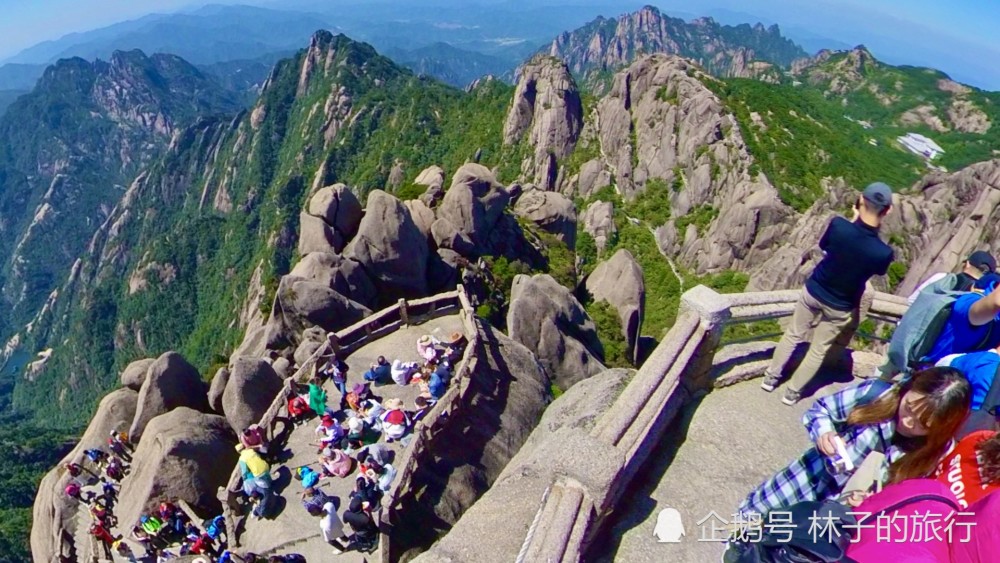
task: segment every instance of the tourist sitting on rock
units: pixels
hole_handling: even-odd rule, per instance
[[[237,445],[237,449],[240,453],[239,466],[243,480],[243,491],[249,498],[254,491],[270,491],[272,483],[270,472],[270,466],[255,450],[243,448],[242,445]]]
[[[64,465],[64,467],[70,475],[72,477],[79,477],[84,469],[80,464],[69,462]]]
[[[304,423],[308,417],[313,413],[310,407],[309,408],[308,398],[299,395],[295,395],[289,399],[287,405],[290,421],[297,426]]]
[[[911,378],[891,386],[880,380],[867,381],[816,400],[803,417],[803,422],[814,445],[796,460],[752,491],[738,508],[739,513],[747,518],[786,508],[798,502],[837,499],[853,473],[872,452],[883,452],[884,458],[875,477],[881,482],[896,483],[907,479],[932,476],[939,461],[948,450],[954,435],[968,413],[971,393],[968,382],[957,369],[936,367],[918,372]],[[863,500],[863,495],[852,497],[851,503],[854,507]],[[836,458],[847,454],[849,464]]]
[[[442,353],[442,359],[452,365],[456,365],[460,360],[465,350],[466,340],[465,336],[460,332],[453,332],[442,342],[444,349]]]
[[[320,441],[317,445],[321,450],[326,447],[341,448],[345,446],[346,433],[343,427],[330,415],[324,415],[320,424],[316,429],[316,433],[320,436]]]
[[[116,482],[120,482],[125,477],[125,469],[119,458],[113,457],[109,462],[105,471],[106,475]]]
[[[335,502],[326,502],[322,509],[324,515],[320,522],[320,525],[324,540],[333,547],[334,554],[340,554],[347,550],[350,539],[346,536],[343,522],[337,514]]]
[[[441,343],[436,338],[429,334],[425,334],[418,339],[417,344],[417,354],[426,362],[435,362],[439,353],[438,347]]]
[[[394,467],[390,464],[381,465],[369,459],[367,466],[366,477],[370,480],[374,482],[383,493],[388,492],[397,473]]]
[[[359,450],[367,444],[375,443],[378,439],[379,433],[366,424],[364,420],[357,417],[353,417],[348,420],[348,431],[347,438],[349,450],[354,451]]]
[[[394,359],[390,368],[391,379],[398,385],[404,386],[408,384],[413,373],[419,369],[417,362],[404,362],[398,359]]]
[[[381,431],[381,423],[380,416],[385,410],[382,404],[374,399],[364,399],[360,406],[360,410],[357,414],[361,417],[370,428],[377,431]]]
[[[264,433],[258,424],[252,424],[241,432],[239,438],[242,445],[246,448],[255,450],[263,456],[267,456],[268,450]]]
[[[73,498],[77,500],[83,500],[80,485],[75,481],[71,481],[64,487],[64,492],[68,497]]]
[[[410,425],[410,421],[408,416],[405,412],[402,400],[397,398],[393,398],[386,401],[384,406],[386,410],[379,416],[382,423],[382,431],[388,441],[398,440],[405,435]]]
[[[378,486],[377,480],[369,479],[368,475],[359,474],[355,480],[355,485],[349,496],[352,500],[356,498],[362,503],[365,508],[372,511],[376,511],[380,509],[380,502],[383,495],[383,491]]]
[[[384,465],[390,463],[392,454],[388,447],[383,444],[372,444],[364,447],[356,454],[356,458],[360,466],[360,470],[362,474],[366,472],[368,468],[368,464],[373,461],[375,464]]]
[[[117,436],[117,433],[113,433],[111,437],[108,440],[108,446],[111,453],[118,458],[127,463],[131,463],[132,459],[129,451]]]
[[[379,356],[375,363],[371,364],[370,369],[365,372],[363,376],[365,381],[371,382],[377,385],[383,385],[391,381],[391,366],[386,360],[384,356]]]
[[[343,521],[349,525],[354,532],[352,547],[364,553],[370,553],[374,552],[378,544],[378,531],[377,526],[373,518],[369,512],[369,507],[364,506],[364,502],[357,497],[353,497],[350,502],[349,508],[344,514]]]
[[[446,364],[438,364],[436,369],[428,375],[427,384],[427,390],[433,399],[438,400],[446,394],[451,377],[451,371]]]
[[[322,477],[332,477],[334,476],[342,478],[347,477],[352,472],[354,460],[338,448],[327,452],[320,456],[319,461],[322,468]]]
[[[332,502],[333,498],[318,488],[314,487],[308,487],[303,492],[301,496],[303,506],[310,515],[315,516],[319,516],[323,514],[323,508],[328,502]]]
[[[414,399],[414,411],[411,420],[415,424],[424,417],[436,401],[432,396],[431,398],[428,390],[427,396],[421,394]]]
[[[91,449],[85,450],[84,455],[93,463],[97,466],[99,470],[103,470],[108,461],[108,453],[98,448]]]

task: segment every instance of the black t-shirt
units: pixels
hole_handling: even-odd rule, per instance
[[[868,279],[875,275],[885,275],[893,259],[893,249],[878,238],[878,228],[869,226],[859,219],[853,223],[841,217],[836,217],[831,222],[818,243],[825,255],[806,282],[806,288],[812,296],[829,307],[844,311],[852,310],[858,307]]]

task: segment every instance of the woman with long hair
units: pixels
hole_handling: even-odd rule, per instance
[[[877,478],[886,485],[908,479],[933,475],[940,461],[952,446],[952,438],[968,414],[971,397],[970,385],[959,370],[945,367],[935,367],[915,373],[912,377],[877,394],[881,381],[866,381],[817,400],[802,418],[814,445],[796,460],[752,491],[739,507],[738,512],[748,518],[805,501],[820,501],[839,498],[852,473],[832,466],[831,459],[838,456],[838,442],[843,440],[843,452],[855,468],[872,452],[881,452],[886,456]],[[858,503],[863,499],[857,499],[850,504]]]

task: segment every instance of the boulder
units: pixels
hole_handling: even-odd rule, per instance
[[[599,264],[586,280],[585,287],[594,300],[606,302],[617,310],[623,334],[627,344],[627,356],[633,364],[638,364],[637,346],[644,314],[645,294],[643,270],[628,250],[620,249],[608,260]]]
[[[596,201],[589,205],[581,218],[584,231],[592,237],[599,252],[603,252],[612,236],[616,234],[616,227],[614,221],[614,206],[612,202]]]
[[[116,514],[121,523],[135,523],[141,514],[152,509],[164,498],[184,499],[202,514],[217,514],[221,512],[221,505],[217,497],[218,489],[226,485],[238,458],[235,448],[236,438],[225,418],[200,412],[184,407],[180,407],[154,418],[148,424],[149,439],[141,441],[136,449],[131,472],[122,482]]]
[[[129,436],[133,443],[140,443],[147,424],[155,417],[180,407],[187,407],[206,413],[209,409],[205,385],[198,371],[179,354],[175,352],[167,352],[162,355],[149,367],[146,379],[139,392],[137,409],[129,431]]]
[[[515,213],[535,223],[545,230],[555,235],[566,244],[571,250],[575,249],[577,225],[577,211],[574,203],[567,197],[557,192],[543,191],[538,189],[524,192],[518,199],[514,209]]]
[[[582,478],[587,485],[604,482],[607,476],[599,471],[602,465],[587,462],[595,459],[604,461],[608,445],[585,439],[603,414],[607,412],[634,374],[633,370],[611,369],[582,381],[552,402],[531,434],[488,489],[461,517],[443,538],[413,560],[417,563],[449,563],[455,561],[473,561],[487,563],[502,563],[517,560],[525,538],[534,521],[545,491],[561,474]],[[553,452],[565,452],[569,455],[553,456]],[[514,532],[498,534],[496,530],[510,530]]]
[[[277,293],[277,307],[272,310],[272,318],[279,319],[279,326],[293,335],[295,342],[288,342],[295,345],[298,341],[298,335],[307,328],[317,326],[326,331],[335,331],[350,325],[371,314],[371,310],[356,302],[349,299],[322,283],[307,280],[291,275],[282,276]]]
[[[343,250],[344,239],[329,225],[321,218],[302,212],[300,216],[300,232],[298,244],[298,249],[300,256],[316,252],[323,252],[338,253]]]
[[[431,242],[432,241],[431,232],[431,227],[435,220],[435,216],[433,211],[425,202],[419,200],[409,200],[403,203],[408,209],[415,224],[422,234]]]
[[[293,374],[292,363],[289,359],[283,356],[279,356],[271,365],[278,377],[283,380]]]
[[[223,405],[226,418],[233,430],[237,433],[258,422],[270,406],[277,394],[282,390],[283,380],[265,360],[259,358],[239,357],[233,361],[228,383],[223,394]]]
[[[439,248],[436,253],[431,255],[428,265],[428,277],[429,291],[433,294],[440,293],[453,290],[459,282],[459,261],[463,258],[456,252],[446,248]]]
[[[532,178],[542,189],[550,190],[555,188],[554,165],[558,159],[564,159],[572,153],[583,127],[583,109],[580,94],[570,71],[562,61],[556,58],[538,54],[518,70],[517,88],[504,126],[504,145],[520,143],[527,133],[527,142],[534,150],[533,159],[527,159],[521,173]]]
[[[414,184],[423,185],[429,187],[443,187],[445,176],[445,172],[441,167],[434,165],[425,169],[418,175],[414,181]]]
[[[570,388],[574,383],[603,371],[603,348],[596,331],[596,327],[582,306],[567,288],[562,286],[547,274],[529,276],[521,274],[515,277],[512,287],[507,322],[510,337],[519,342],[533,352],[554,382],[563,390]]]
[[[543,415],[549,396],[549,379],[529,350],[484,323],[476,355],[478,363],[469,380],[469,395],[475,397],[475,408],[454,410],[449,422],[440,428],[441,434],[435,434],[433,447],[420,452],[412,482],[414,487],[400,493],[408,508],[407,517],[394,527],[393,547],[399,546],[400,560],[408,560],[414,552],[406,553],[412,548],[424,549],[434,541],[438,532],[426,523],[430,521],[454,524],[492,484],[534,429]],[[464,561],[478,561],[474,559],[460,559]]]
[[[465,164],[457,171],[438,211],[438,218],[448,221],[460,232],[468,237],[478,247],[483,248],[490,237],[490,233],[502,215],[509,201],[508,194],[497,181],[493,173],[484,166],[476,164]]]
[[[449,221],[442,219],[437,219],[432,225],[431,232],[435,245],[439,248],[452,250],[461,255],[466,256],[470,256],[474,255],[476,249],[475,245],[469,237],[460,231]]]
[[[47,473],[39,484],[33,506],[30,542],[34,561],[60,561],[60,554],[70,560],[77,560],[73,551],[73,533],[77,526],[78,502],[67,498],[63,491],[71,478],[62,465],[69,462],[82,462],[84,450],[99,447],[106,447],[110,431],[127,429],[134,417],[139,394],[131,388],[122,388],[111,392],[102,399],[86,430],[73,450],[60,461],[58,465]]]
[[[376,298],[376,290],[370,278],[358,262],[329,252],[315,252],[304,256],[296,265],[289,274],[306,280],[321,283],[353,301],[369,307],[374,305]]]
[[[294,359],[296,366],[303,366],[312,355],[322,346],[327,342],[327,333],[320,327],[312,327],[305,330],[302,334],[301,342],[294,353]]]
[[[224,415],[223,395],[227,386],[229,380],[230,372],[227,367],[222,367],[217,371],[210,384],[208,395],[208,401],[211,408],[215,413]]]
[[[363,210],[360,202],[352,190],[343,184],[336,184],[319,189],[309,202],[308,213],[323,220],[346,240],[350,240],[356,233],[363,215]]]
[[[611,176],[599,160],[592,160],[583,164],[580,169],[577,186],[577,195],[583,198],[587,198],[595,192],[611,184]]]
[[[155,359],[150,358],[137,360],[129,364],[123,371],[121,375],[121,383],[123,387],[139,391],[145,379],[148,368],[154,363]]]
[[[418,199],[425,204],[429,208],[433,209],[437,207],[443,199],[445,195],[445,190],[440,186],[430,186]]]
[[[378,303],[383,305],[394,302],[401,298],[409,298],[427,295],[426,269],[429,252],[427,240],[413,220],[406,206],[393,196],[381,190],[374,190],[369,195],[365,215],[361,222],[358,233],[347,248],[344,255],[359,262],[371,278],[378,292]]]

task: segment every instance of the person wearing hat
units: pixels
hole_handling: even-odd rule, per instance
[[[985,251],[980,250],[972,253],[962,265],[962,270],[957,275],[954,291],[971,291],[974,285],[983,275],[996,272],[996,262],[993,256]],[[908,298],[908,304],[912,306],[918,296],[925,288],[947,276],[946,272],[940,272],[933,275],[917,287]]]
[[[438,340],[431,335],[425,334],[418,339],[417,346],[418,355],[426,362],[433,362],[437,357],[438,352],[437,347],[440,343]]]
[[[386,401],[384,406],[385,410],[380,416],[382,423],[382,430],[388,441],[398,440],[406,434],[410,421],[404,410],[404,406],[401,400],[394,398]]]
[[[878,182],[868,185],[855,203],[853,221],[838,216],[832,219],[818,243],[824,255],[807,280],[794,309],[792,318],[775,350],[761,386],[766,391],[771,392],[781,383],[784,369],[798,344],[805,341],[811,329],[812,334],[807,354],[792,375],[782,400],[785,405],[794,405],[801,399],[803,390],[812,382],[831,349],[844,349],[853,337],[859,322],[858,309],[868,280],[875,275],[885,275],[894,257],[893,250],[879,238],[879,228],[892,207],[892,191],[885,183]]]

